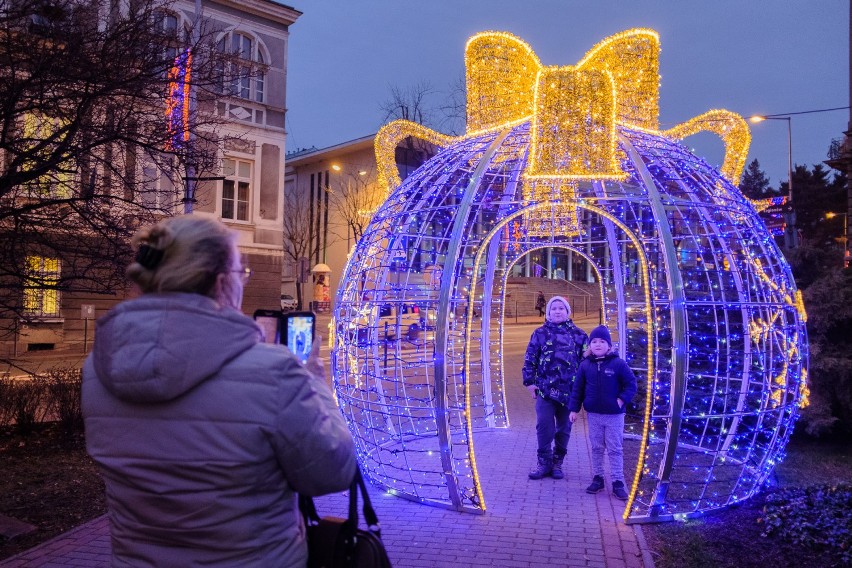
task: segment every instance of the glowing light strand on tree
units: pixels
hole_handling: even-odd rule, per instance
[[[192,54],[191,49],[186,49],[176,57],[173,65],[168,74],[168,90],[165,113],[167,124],[167,131],[168,135],[165,145],[165,151],[176,151],[184,149],[190,138],[190,116],[191,98],[190,94],[191,82]]]

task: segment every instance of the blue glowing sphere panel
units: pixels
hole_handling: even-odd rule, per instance
[[[336,397],[356,439],[362,469],[371,480],[391,493],[431,505],[481,513],[487,506],[479,479],[490,474],[476,466],[476,434],[510,427],[506,401],[506,382],[520,380],[520,370],[503,366],[508,271],[522,256],[541,248],[563,248],[589,262],[603,303],[602,317],[639,382],[639,392],[626,419],[626,443],[634,472],[625,517],[634,522],[690,516],[746,499],[760,488],[782,456],[805,393],[807,349],[804,308],[786,262],[751,203],[715,169],[674,141],[619,126],[617,150],[624,179],[536,179],[524,176],[530,149],[530,125],[522,124],[464,139],[440,151],[391,193],[355,247],[343,275],[334,307],[332,365]]]

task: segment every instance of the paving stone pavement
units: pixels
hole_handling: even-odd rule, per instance
[[[638,526],[624,524],[622,517],[624,503],[611,497],[607,478],[607,489],[593,496],[583,491],[591,477],[590,452],[583,415],[575,424],[564,465],[565,479],[532,481],[526,477],[535,460],[534,408],[526,390],[520,385],[519,366],[507,364],[507,395],[511,425],[506,429],[475,432],[474,447],[486,505],[486,514],[478,515],[431,507],[390,495],[370,486],[370,495],[382,526],[382,538],[395,567],[541,567],[653,568],[653,561]],[[110,548],[107,519],[104,515],[37,547],[0,562],[0,568],[49,568],[68,567],[99,568],[109,566]],[[320,515],[346,516],[348,498],[346,492],[314,499]],[[517,374],[508,370],[517,367]]]

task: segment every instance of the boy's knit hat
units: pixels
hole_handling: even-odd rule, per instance
[[[560,296],[552,296],[548,301],[546,307],[545,316],[549,321],[549,315],[551,306],[554,301],[558,301],[562,302],[565,306],[568,313],[568,317],[570,318],[572,314],[571,307],[569,303],[564,297]]]
[[[589,342],[591,343],[592,340],[597,338],[602,339],[612,348],[612,342],[610,334],[607,327],[603,325],[601,325],[592,330],[589,336]]]

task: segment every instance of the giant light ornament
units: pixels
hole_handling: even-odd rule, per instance
[[[624,516],[628,523],[683,518],[746,499],[760,488],[782,456],[798,412],[807,398],[805,312],[788,267],[752,203],[736,189],[751,138],[745,120],[731,112],[715,109],[667,131],[658,130],[659,38],[652,30],[634,29],[612,36],[594,47],[576,66],[543,67],[530,47],[509,33],[487,32],[471,37],[466,49],[468,133],[452,138],[404,120],[383,126],[376,139],[377,163],[388,196],[354,250],[343,276],[334,309],[333,366],[335,393],[356,440],[362,468],[372,481],[393,494],[433,505],[471,512],[486,511],[474,446],[475,432],[509,426],[503,380],[520,380],[520,369],[504,369],[501,354],[507,272],[515,261],[536,248],[561,247],[587,259],[600,282],[605,319],[640,383],[638,411],[628,417],[627,437],[637,441],[638,457]],[[393,150],[406,136],[422,139],[443,149],[400,185]],[[703,129],[720,135],[727,154],[720,173],[677,142]]]

